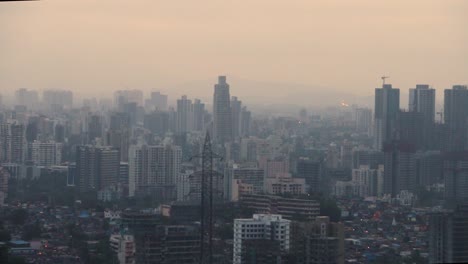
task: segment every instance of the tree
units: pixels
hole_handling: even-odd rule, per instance
[[[0,263],[8,263],[8,249],[6,245],[2,246],[0,246]]]
[[[11,240],[11,235],[9,231],[5,230],[0,230],[0,242],[7,242]]]
[[[27,263],[25,259],[23,257],[15,256],[11,256],[10,258],[9,256],[8,264],[25,264]]]
[[[25,226],[23,232],[23,239],[26,240],[30,240],[34,238],[40,238],[42,233],[39,223],[34,223],[36,224]]]
[[[18,225],[24,225],[28,217],[28,214],[26,210],[22,209],[17,209],[13,211],[10,216],[10,220],[13,224]]]

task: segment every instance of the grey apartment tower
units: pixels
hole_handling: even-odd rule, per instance
[[[392,88],[392,84],[383,84],[382,88],[375,88],[375,113],[374,117],[375,135],[374,148],[380,151],[383,147],[383,144],[393,139],[395,134],[396,119],[399,111],[400,103],[399,99],[400,91],[398,88]]]
[[[214,141],[217,143],[224,143],[232,141],[232,130],[230,98],[229,85],[226,81],[226,76],[218,76],[218,83],[214,87],[213,115],[213,127]]]
[[[468,90],[467,86],[458,85],[454,85],[452,89],[446,89],[444,92],[444,122],[447,127],[449,133],[447,151],[461,151],[468,150],[468,135],[467,137],[468,129]]]

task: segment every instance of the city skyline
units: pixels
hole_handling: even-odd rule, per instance
[[[22,2],[0,1],[0,208],[0,263],[147,264],[232,264],[468,263],[468,74],[468,29],[468,0],[356,1],[326,0],[179,1],[43,0]]]
[[[3,58],[0,64],[3,74],[0,83],[3,93],[12,93],[15,89],[26,88],[43,90],[51,88],[70,89],[80,96],[101,96],[113,90],[126,89],[158,90],[174,98],[183,94],[205,98],[211,94],[212,75],[230,75],[231,85],[237,89],[236,95],[251,103],[279,103],[285,94],[283,90],[293,92],[287,99],[300,101],[305,97],[317,97],[326,91],[334,91],[328,103],[355,97],[372,96],[371,87],[375,87],[382,75],[391,75],[390,83],[403,89],[412,87],[418,83],[426,83],[437,89],[437,98],[441,98],[441,90],[448,88],[453,84],[465,84],[468,65],[465,59],[468,55],[463,45],[468,37],[464,27],[468,21],[461,11],[468,5],[465,1],[446,1],[442,4],[436,1],[395,1],[384,5],[366,0],[346,4],[335,1],[295,1],[289,4],[258,0],[247,5],[209,1],[198,3],[158,3],[143,0],[136,3],[108,1],[42,1],[19,3],[6,3],[2,4],[0,30],[3,36],[0,54]],[[273,89],[278,93],[274,96],[266,92]]]
[[[10,93],[0,93],[4,104],[12,106],[18,103],[18,92],[33,92],[38,103],[48,104],[44,100],[54,100],[50,96],[56,94],[67,94],[70,102],[72,101],[74,106],[81,106],[85,101],[94,100],[118,104],[117,94],[122,93],[133,92],[138,93],[141,98],[137,99],[143,101],[145,106],[154,105],[153,98],[154,94],[158,94],[166,97],[163,109],[170,107],[177,108],[178,101],[184,96],[192,100],[199,100],[211,109],[213,105],[212,102],[212,94],[200,96],[194,93],[182,94],[172,92],[166,93],[162,91],[165,89],[153,89],[147,90],[127,87],[123,89],[114,89],[108,94],[102,97],[84,96],[69,89],[65,88],[52,88],[38,89],[26,87],[22,87],[15,90]],[[353,106],[374,109],[374,93],[364,96],[357,96],[352,94],[329,91],[322,87],[323,89],[313,92],[312,97],[303,98],[295,101],[287,97],[296,93],[285,94],[278,97],[277,101],[270,101],[264,97],[242,97],[243,101],[255,108],[263,110],[268,109],[273,110],[276,106],[280,109],[288,109],[301,108],[316,110],[322,110],[332,107],[346,107]],[[426,87],[434,93],[434,112],[443,111],[444,99],[444,91],[450,89],[454,86],[468,86],[464,84],[451,84],[444,88],[436,88],[428,84],[416,83],[409,87],[402,87],[401,90],[400,102],[402,110],[412,111],[410,101],[413,95],[410,95],[416,87]],[[206,90],[211,90],[216,77],[211,79],[209,87],[202,88]],[[382,80],[373,87],[367,89],[373,92],[375,87],[382,88]],[[239,97],[239,87],[233,87],[235,94],[231,98]],[[289,89],[284,89],[283,93],[289,91]],[[387,82],[388,85],[392,85],[392,82]],[[297,87],[305,87],[298,84]],[[21,101],[20,105],[25,103]],[[378,79],[382,79],[381,75]]]

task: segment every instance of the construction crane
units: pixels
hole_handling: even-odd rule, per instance
[[[381,78],[383,82],[382,88],[385,84],[385,79],[390,78],[389,76],[382,76]]]

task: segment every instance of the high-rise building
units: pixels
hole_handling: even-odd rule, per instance
[[[118,235],[111,235],[109,242],[111,248],[117,255],[118,261],[119,259],[119,264],[135,264],[135,246],[134,235],[120,234]]]
[[[76,164],[75,183],[81,192],[94,191],[98,191],[119,183],[119,177],[120,164],[119,157],[119,150],[111,147],[100,147],[87,145],[85,146],[78,146],[76,152]]]
[[[356,195],[363,197],[375,196],[379,197],[383,195],[384,177],[384,170],[382,165],[377,169],[372,169],[368,166],[362,165],[357,169],[352,169],[352,182],[351,186],[355,187],[358,190],[355,190]]]
[[[135,102],[130,102],[122,105],[118,110],[128,115],[130,122],[131,126],[134,126],[143,122],[144,112],[144,108],[140,106]]]
[[[253,140],[244,140],[242,141],[241,150],[241,159],[251,162],[257,161],[257,142]],[[245,152],[245,156],[244,154]]]
[[[177,201],[186,201],[190,199],[189,195],[191,194],[190,189],[190,183],[191,177],[194,173],[194,171],[190,169],[183,169],[181,172],[176,175],[175,184],[176,185]]]
[[[165,111],[167,110],[167,106],[168,96],[160,93],[161,92],[152,92],[151,95],[150,99],[147,99],[145,102],[145,108],[150,111],[158,110],[159,111]]]
[[[421,146],[425,149],[436,149],[433,143],[434,139],[435,109],[435,89],[430,88],[429,85],[422,84],[418,84],[416,87],[409,90],[409,112],[416,112],[422,114],[422,134],[420,135],[423,145]]]
[[[26,138],[27,143],[30,143],[38,139],[39,135],[39,117],[35,116],[29,118],[28,123],[26,126],[25,136]]]
[[[24,161],[26,149],[25,136],[25,132],[24,125],[15,123],[10,125],[11,137],[10,147],[11,155],[11,162],[16,163],[21,163]]]
[[[443,162],[443,176],[445,184],[445,198],[448,203],[464,203],[468,202],[468,150],[463,152],[450,152],[445,154]]]
[[[340,148],[340,167],[342,168],[351,169],[352,167],[352,157],[353,147],[354,147],[353,143],[347,140],[344,140],[341,145]]]
[[[57,143],[53,141],[35,141],[31,143],[30,142],[31,160],[35,165],[40,166],[48,167],[56,165],[60,165],[62,160],[62,143]]]
[[[331,222],[328,216],[318,216],[313,222],[293,223],[291,227],[291,250],[290,252],[293,258],[291,263],[312,264],[340,264],[344,263],[345,256],[344,239],[344,227],[342,223],[337,223]]]
[[[180,146],[168,145],[153,146],[143,145],[131,145],[129,153],[129,196],[134,196],[139,192],[148,193],[146,192],[151,192],[158,188],[164,188],[172,186],[175,193],[175,183],[177,176],[180,172],[182,153]]]
[[[144,127],[149,130],[153,133],[157,135],[163,136],[167,132],[169,131],[169,114],[166,112],[156,111],[152,111],[154,112],[149,113],[144,116]]]
[[[269,194],[277,195],[286,194],[296,195],[305,194],[306,186],[305,179],[301,178],[294,178],[288,173],[284,173],[282,174],[277,174],[273,177],[265,179],[265,192]]]
[[[369,136],[373,135],[372,134],[372,110],[367,108],[356,108],[355,117],[355,128],[357,132],[365,133]]]
[[[236,264],[246,263],[247,261],[246,257],[250,255],[245,253],[251,250],[249,248],[266,242],[267,241],[276,241],[278,245],[277,249],[281,252],[288,252],[290,247],[290,221],[282,218],[282,215],[260,214],[254,214],[252,219],[234,219],[234,231],[233,254],[233,263]],[[264,254],[263,250],[258,250],[257,254]],[[251,264],[256,262],[247,262]]]
[[[316,200],[295,198],[288,198],[272,195],[244,193],[240,195],[240,203],[241,207],[252,210],[256,213],[281,214],[283,218],[294,221],[303,221],[307,222],[315,219],[320,213],[320,204]]]
[[[409,89],[409,105],[408,110],[411,112],[416,112],[423,113],[425,119],[430,123],[434,123],[435,119],[435,89],[430,88],[428,84],[417,84],[415,88]]]
[[[246,137],[250,136],[251,130],[251,120],[252,116],[250,111],[248,111],[247,107],[244,106],[242,109],[241,115],[240,128],[240,136],[242,137]]]
[[[12,119],[23,124],[27,121],[28,117],[28,110],[27,106],[23,105],[16,105],[13,107],[13,111],[8,114],[8,119]],[[34,108],[33,110],[35,110]]]
[[[238,100],[234,95],[231,99],[231,103],[232,129],[232,133],[233,139],[237,139],[240,135],[241,131],[241,126],[242,106],[242,101]]]
[[[395,139],[399,138],[399,140],[413,144],[416,150],[424,149],[424,132],[425,134],[424,125],[424,117],[423,113],[417,112],[410,112],[400,111],[397,116],[397,120],[395,128],[396,128],[395,135]]]
[[[97,150],[96,160],[97,168],[98,182],[98,186],[99,190],[101,190],[111,186],[114,186],[118,184],[120,179],[120,157],[119,150],[111,147],[98,147]]]
[[[149,231],[149,230],[153,230],[157,227],[160,222],[160,215],[156,214],[153,210],[125,210],[120,213],[121,223],[122,227],[128,228],[128,231],[136,236]]]
[[[120,150],[120,161],[127,162],[128,162],[128,152],[130,141],[129,131],[124,129],[120,130],[109,130],[107,133],[106,141],[106,145],[111,146],[115,148]]]
[[[265,170],[265,177],[267,178],[271,177],[275,177],[276,174],[280,174],[289,173],[290,168],[289,167],[289,159],[288,159],[284,157],[277,157],[273,159],[263,158],[259,160],[259,167],[264,170]]]
[[[9,172],[6,168],[0,167],[0,206],[3,206],[4,202],[4,201],[8,196],[8,181],[10,177],[11,177]]]
[[[0,126],[0,161],[4,162],[8,162],[22,164],[26,156],[26,145],[25,130],[24,125],[17,123],[2,123]]]
[[[416,172],[416,184],[423,187],[443,182],[443,156],[440,151],[427,151],[425,152],[420,152],[416,154],[416,167],[417,171]]]
[[[200,203],[202,196],[201,194],[202,190],[202,171],[198,171],[191,174],[188,180],[189,184],[189,193],[188,198],[190,201]],[[213,188],[213,201],[216,203],[223,202],[225,198],[224,181],[224,175],[214,170],[212,173],[213,182],[212,180]]]
[[[98,98],[84,98],[82,102],[82,106],[90,111],[97,111],[99,108],[99,103],[97,99]],[[100,99],[102,100],[109,100],[109,104],[110,103],[106,110],[111,110],[112,108],[112,100],[106,98],[106,99]],[[107,107],[104,105],[103,105],[103,106]],[[104,104],[106,104],[105,102]]]
[[[167,113],[168,114],[168,118],[169,122],[168,121],[169,127],[169,131],[174,132],[176,131],[177,125],[177,113],[173,107],[169,107],[169,109]]]
[[[288,253],[281,250],[279,241],[268,239],[248,239],[243,242],[242,247],[241,264],[259,264],[282,263],[288,263]]]
[[[228,142],[232,140],[232,118],[231,113],[230,98],[229,85],[226,81],[226,76],[218,76],[218,84],[215,84],[214,89],[213,112],[213,138],[215,142],[220,143],[224,143]]]
[[[16,90],[15,93],[16,104],[19,105],[25,106],[29,109],[35,109],[38,107],[39,101],[39,97],[37,91],[33,90],[30,90],[23,88],[22,89]]]
[[[296,170],[298,178],[304,178],[308,188],[307,192],[316,193],[320,192],[320,184],[323,171],[323,165],[321,161],[317,161],[307,158],[300,158],[297,162],[297,166]]]
[[[122,107],[126,104],[131,103],[135,103],[139,106],[143,106],[143,92],[139,90],[119,90],[114,92],[114,104],[120,112],[124,109]]]
[[[205,129],[205,106],[199,99],[195,99],[193,105],[193,130],[196,131],[204,131]]]
[[[97,139],[103,138],[103,132],[104,126],[103,117],[99,115],[91,115],[88,122],[88,142],[90,143]]]
[[[446,89],[444,93],[444,122],[447,126],[449,139],[448,140],[448,145],[446,148],[447,151],[455,151],[468,150],[468,90],[467,86],[458,85],[454,85],[452,89]]]
[[[179,98],[177,101],[177,116],[176,129],[176,133],[181,134],[186,133],[192,130],[193,125],[193,116],[192,101],[188,99],[186,95],[183,95],[180,100]]]
[[[437,212],[430,215],[429,224],[430,231],[429,232],[429,263],[468,263],[468,242],[468,211],[465,204],[465,206],[459,206],[453,211]]]
[[[394,138],[396,117],[399,111],[400,105],[400,90],[397,88],[392,88],[392,84],[383,84],[383,88],[376,88],[375,91],[374,123],[374,148],[378,150],[382,149],[385,142],[392,140]]]
[[[128,162],[120,162],[119,171],[119,183],[124,185],[128,186],[129,182],[129,166]]]
[[[43,92],[43,97],[42,99],[44,103],[47,107],[54,106],[59,106],[68,108],[72,108],[73,106],[73,93],[72,91],[62,90],[47,90]]]
[[[352,153],[352,157],[353,169],[358,169],[360,166],[365,165],[369,166],[372,169],[377,169],[378,165],[384,164],[384,153],[380,151],[367,149],[361,149],[357,148],[359,149],[354,149]]]
[[[68,166],[67,177],[67,186],[76,186],[74,185],[79,183],[77,181],[75,184],[76,176],[76,171],[77,173],[76,167],[76,163],[74,162],[70,162]]]
[[[66,134],[65,130],[65,126],[63,124],[57,123],[54,127],[54,137],[53,137],[56,142],[63,143],[65,142]]]
[[[128,114],[120,112],[116,112],[111,115],[110,120],[110,125],[109,129],[106,134],[105,144],[113,147],[120,150],[120,160],[124,162],[128,162],[128,154],[130,142],[131,132],[130,118]]]
[[[401,192],[399,191],[405,190],[414,191],[416,187],[416,168],[415,149],[413,145],[405,142],[394,141],[385,144],[384,149],[384,194],[389,194],[394,197]]]
[[[326,156],[325,160],[327,168],[334,169],[338,169],[340,166],[340,150],[338,146],[335,142],[331,142],[333,143],[329,144],[328,148],[326,152]]]
[[[147,229],[145,233],[136,236],[136,263],[147,264],[159,263],[164,264],[170,264],[174,263],[181,264],[194,264],[199,263],[199,259],[200,241],[198,229],[190,226],[158,226],[154,229]]]
[[[246,167],[248,168],[241,167],[236,164],[234,164],[232,168],[227,169],[227,178],[225,182],[226,186],[226,190],[227,198],[231,200],[232,192],[232,187],[231,185],[233,180],[240,180],[246,184],[251,184],[253,187],[253,192],[257,194],[264,191],[264,170],[259,168]]]
[[[113,112],[110,116],[110,127],[109,127],[111,130],[128,129],[130,125],[130,116],[127,114],[129,113],[121,112]]]

